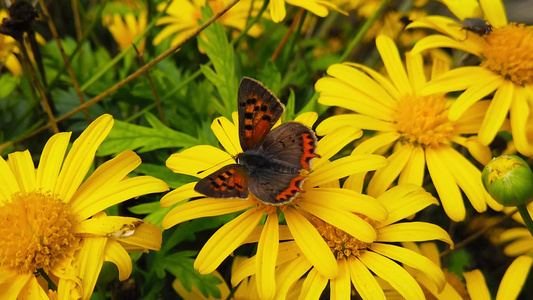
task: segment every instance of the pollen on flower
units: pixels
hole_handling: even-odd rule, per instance
[[[446,104],[447,100],[445,97],[439,95],[419,96],[406,95],[398,102],[397,111],[397,123],[396,128],[397,132],[401,134],[403,141],[427,147],[438,147],[440,143],[444,142],[452,138],[455,130],[454,123],[448,119],[448,108]]]
[[[50,270],[57,262],[76,249],[79,241],[73,233],[73,228],[76,224],[75,216],[69,212],[68,206],[48,193],[38,192],[18,193],[13,195],[11,200],[3,205],[0,211],[0,244],[4,246],[0,250],[0,266],[23,273],[35,272],[39,269],[46,271]]]
[[[529,84],[533,84],[533,27],[522,24],[511,23],[503,28],[495,28],[491,34],[485,36],[487,43],[482,52],[484,59],[480,65],[500,74],[518,85]]]
[[[347,258],[352,256],[355,257],[359,255],[359,250],[365,250],[369,244],[360,241],[348,234],[342,230],[335,227],[315,217],[312,218],[312,223],[317,229],[319,233],[323,238],[337,259]]]

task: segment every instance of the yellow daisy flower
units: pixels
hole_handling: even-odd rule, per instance
[[[437,200],[421,188],[413,185],[403,185],[392,188],[377,198],[362,195],[352,198],[360,205],[372,207],[366,211],[373,214],[356,213],[364,221],[358,224],[351,224],[354,230],[361,230],[369,225],[374,228],[377,234],[373,242],[363,241],[329,223],[314,217],[312,222],[335,256],[338,267],[338,275],[334,278],[329,278],[330,290],[330,299],[350,299],[352,284],[363,299],[384,299],[384,293],[373,274],[389,283],[406,299],[424,299],[424,295],[419,285],[405,269],[393,261],[397,261],[423,272],[441,291],[446,281],[443,272],[429,259],[409,249],[391,244],[396,242],[438,240],[453,244],[448,234],[438,226],[423,222],[397,222],[419,211],[432,204],[438,204]],[[328,283],[328,279],[318,272],[301,252],[294,242],[287,242],[280,245],[278,280],[281,284],[275,297],[282,299],[300,277],[307,273],[301,289],[300,299],[318,299]],[[255,272],[256,256],[238,266],[232,277],[232,283],[236,284]],[[384,209],[389,213],[384,217],[375,213]]]
[[[359,129],[347,126],[321,139],[317,144],[317,152],[322,157],[313,160],[312,169],[302,187],[303,192],[290,202],[283,205],[266,204],[258,200],[252,195],[247,199],[222,199],[206,198],[194,191],[195,182],[183,186],[165,195],[161,200],[161,205],[167,207],[192,197],[204,197],[180,205],[169,212],[161,223],[166,230],[179,223],[198,218],[214,216],[243,211],[240,215],[222,227],[211,237],[200,251],[193,266],[202,274],[210,274],[238,247],[250,237],[259,241],[257,255],[261,258],[257,264],[257,289],[261,298],[271,298],[276,290],[275,265],[279,240],[288,238],[280,231],[279,218],[282,212],[288,226],[288,231],[306,257],[325,278],[334,278],[337,274],[337,266],[330,250],[307,216],[316,216],[342,229],[361,240],[368,242],[373,241],[376,233],[370,225],[360,226],[357,230],[351,225],[364,223],[363,219],[349,212],[363,213],[370,209],[378,217],[383,219],[386,214],[385,210],[361,206],[351,200],[356,192],[339,189],[338,179],[360,171],[374,170],[385,165],[385,158],[375,155],[364,155],[342,158],[329,163],[329,159],[349,142],[360,137],[362,133]],[[172,171],[197,177],[207,176],[209,172],[203,172],[216,166],[218,168],[231,163],[236,155],[241,152],[238,135],[237,114],[233,113],[233,123],[223,117],[216,119],[211,127],[216,136],[227,152],[208,145],[196,146],[171,156],[167,161],[167,165]],[[318,117],[316,113],[307,113],[299,116],[295,121],[311,126]],[[261,219],[265,220],[264,225],[258,226]]]
[[[325,17],[329,15],[329,10],[335,10],[340,11],[334,3],[330,0],[271,0],[269,4],[270,14],[272,20],[277,23],[281,22],[285,19],[286,15],[285,3],[296,6],[300,7],[311,12],[317,16],[321,17]]]
[[[426,87],[426,92],[436,92],[466,90],[451,107],[449,116],[451,120],[458,120],[475,103],[484,97],[495,92],[490,105],[479,132],[479,139],[484,145],[488,145],[493,139],[509,113],[513,139],[517,150],[522,154],[528,156],[533,155],[533,138],[527,132],[528,121],[532,119],[533,83],[533,26],[508,22],[502,2],[485,0],[479,2],[474,0],[456,1],[443,1],[460,20],[467,18],[479,18],[486,21],[491,28],[490,33],[481,35],[463,29],[462,23],[449,18],[438,16],[431,16],[413,22],[410,27],[424,27],[436,30],[446,35],[433,35],[423,39],[413,48],[413,52],[418,52],[437,47],[455,48],[472,54],[480,58],[481,62],[480,66],[473,66],[457,68],[445,74]]]
[[[123,17],[119,14],[115,14],[104,17],[103,20],[104,25],[108,28],[119,47],[120,52],[132,44],[133,44],[136,37],[140,35],[145,31],[147,22],[147,15],[146,11],[141,11],[137,19],[133,13],[128,13]],[[145,43],[145,39],[142,39],[137,46],[140,53],[144,52]]]
[[[86,130],[78,137],[65,157],[70,138],[71,132],[58,133],[51,137],[44,147],[39,164],[36,169],[29,151],[10,153],[7,161],[0,157],[0,241],[0,299],[47,297],[47,282],[40,286],[36,274],[49,277],[58,288],[57,292],[60,299],[70,299],[73,295],[85,299],[90,298],[104,260],[114,262],[119,270],[119,280],[128,279],[132,269],[131,260],[127,252],[157,250],[161,245],[161,230],[156,226],[139,219],[105,215],[102,210],[133,197],[168,190],[168,186],[160,180],[149,176],[127,177],[129,173],[141,164],[141,160],[133,151],[126,151],[101,165],[84,181],[87,173],[92,165],[96,150],[112,128],[114,120],[111,115],[103,115],[90,124]]]
[[[173,0],[167,10],[168,16],[161,17],[155,25],[168,25],[153,39],[153,44],[157,46],[165,39],[171,35],[175,35],[170,44],[173,46],[178,44],[199,27],[198,20],[202,20],[201,7],[204,7],[208,2],[214,15],[220,11],[230,3],[230,0]],[[226,26],[232,27],[242,31],[245,27],[250,13],[254,17],[263,5],[263,0],[250,1],[252,0],[243,0],[238,3],[217,20]],[[255,37],[260,36],[262,29],[258,24],[254,24],[246,34]],[[160,12],[165,8],[166,3],[161,3],[156,7]]]
[[[372,196],[377,196],[384,192],[399,175],[398,183],[423,184],[426,164],[446,214],[454,221],[462,221],[466,213],[461,191],[465,193],[475,210],[481,212],[486,210],[487,202],[494,210],[502,207],[492,199],[485,190],[481,181],[481,171],[471,162],[455,149],[456,144],[465,147],[478,161],[486,163],[492,158],[488,147],[481,145],[475,136],[464,136],[477,133],[488,106],[488,101],[478,102],[460,119],[453,121],[447,117],[451,100],[442,93],[424,93],[424,87],[432,82],[433,78],[447,70],[448,66],[440,60],[435,60],[432,68],[431,81],[426,79],[422,57],[418,54],[406,53],[406,67],[404,67],[395,44],[390,38],[382,35],[375,40],[390,79],[363,65],[351,63],[337,64],[329,67],[327,72],[331,77],[320,78],[314,87],[320,94],[319,103],[338,106],[357,112],[353,114],[333,116],[323,121],[316,129],[319,134],[329,133],[342,124],[348,123],[363,129],[377,132],[353,151],[356,153],[372,153],[384,148],[392,148],[393,152],[388,158],[389,164],[384,168],[377,171],[369,183],[367,193]],[[350,178],[347,187],[360,191],[362,187],[364,175],[355,175]]]
[[[493,299],[490,295],[489,289],[480,270],[474,270],[470,272],[462,273],[466,283],[457,274],[448,272],[445,268],[443,271],[446,277],[446,282],[444,288],[439,292],[433,282],[422,272],[406,265],[406,268],[420,284],[425,290],[427,299],[458,300],[466,299],[485,300]],[[497,293],[496,299],[516,299],[523,287],[533,260],[531,256],[520,256],[509,266],[503,278]],[[408,248],[428,258],[440,268],[440,254],[435,243],[424,243],[419,246],[413,243],[404,243],[404,247]],[[397,292],[383,284],[388,299],[401,299]]]

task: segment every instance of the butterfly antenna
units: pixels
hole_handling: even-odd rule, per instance
[[[238,150],[234,144],[233,145],[232,140],[224,129],[224,128],[221,123],[220,119],[217,119],[217,121],[222,129],[222,130],[224,133],[226,137],[234,149],[235,154],[237,151],[238,153]],[[236,157],[230,154],[231,155],[234,160],[235,158]]]

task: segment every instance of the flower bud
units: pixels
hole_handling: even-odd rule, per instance
[[[482,181],[485,188],[488,192],[496,201],[505,206],[514,206],[526,204],[533,199],[533,174],[527,163],[522,159],[515,155],[502,155],[491,160],[484,169],[482,173]]]

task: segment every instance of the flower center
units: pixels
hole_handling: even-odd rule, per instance
[[[364,250],[368,248],[369,244],[360,241],[348,234],[342,230],[335,227],[315,217],[312,218],[312,223],[317,229],[319,233],[323,238],[335,256],[338,260],[352,256],[355,257],[359,255],[359,250]]]
[[[492,32],[485,36],[487,43],[483,53],[484,59],[481,65],[493,71],[498,73],[519,85],[528,84],[533,84],[533,27],[522,24],[511,23],[503,28],[494,28]]]
[[[12,195],[11,201],[4,203],[0,210],[0,257],[0,266],[24,273],[34,272],[42,268],[45,272],[49,270],[70,251],[76,248],[78,241],[72,232],[72,228],[76,223],[75,215],[69,212],[69,207],[60,200],[47,193],[36,192],[20,193]]]
[[[451,139],[455,131],[454,124],[448,118],[448,112],[447,99],[439,95],[419,96],[405,95],[399,102],[397,108],[397,132],[401,134],[403,141],[419,145],[437,147],[441,143]]]

